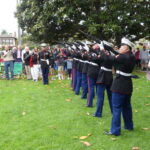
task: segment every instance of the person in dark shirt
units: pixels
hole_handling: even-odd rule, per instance
[[[30,56],[31,52],[30,52],[28,47],[25,47],[25,53],[23,55],[23,59],[25,66],[26,76],[28,80],[31,80],[32,76],[31,78],[31,74],[30,61]]]
[[[48,80],[49,72],[50,60],[51,56],[50,58],[50,52],[49,52],[47,47],[45,43],[43,43],[42,45],[41,43],[42,50],[39,54],[39,59],[41,66],[42,73],[43,83],[44,85],[48,85],[49,83],[49,78]]]
[[[88,58],[88,53],[89,52],[85,51],[82,57],[83,57],[83,61],[82,74],[82,92],[81,99],[87,99],[88,89],[87,73],[88,67],[88,61],[89,63]]]
[[[65,79],[64,70],[65,62],[65,58],[62,54],[61,52],[56,58],[57,59],[56,63],[57,61],[58,71],[58,79],[61,80]]]
[[[136,61],[135,57],[132,53],[132,51],[133,43],[131,42],[127,39],[123,38],[122,40],[122,44],[119,50],[119,55],[112,57],[112,58],[114,61],[116,68],[116,76],[112,84],[111,91],[112,89],[112,101],[113,113],[112,117],[111,128],[109,132],[104,132],[108,135],[114,135],[119,136],[121,133],[121,114],[122,112],[124,123],[124,128],[128,130],[133,130],[132,110],[131,101],[131,97],[133,89],[132,80],[131,78],[132,74],[131,74],[134,68]]]
[[[96,84],[97,84],[97,106],[96,111],[94,115],[94,117],[102,117],[103,104],[104,100],[104,95],[105,89],[106,89],[109,102],[111,112],[112,114],[112,104],[111,99],[112,94],[110,89],[112,84],[113,79],[112,70],[113,62],[111,58],[110,53],[106,50],[101,50],[101,55],[99,55],[100,67]]]
[[[96,53],[92,52],[91,52],[89,56],[88,68],[87,73],[88,89],[87,105],[85,106],[89,107],[93,107],[93,100],[95,96],[95,90],[97,87],[96,83],[97,79],[100,66],[100,64]]]

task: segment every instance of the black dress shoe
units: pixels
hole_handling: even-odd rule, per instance
[[[101,118],[101,116],[96,116],[98,115],[93,114],[93,117],[96,117]]]
[[[90,106],[86,105],[86,107],[92,108],[94,106]]]
[[[114,135],[109,131],[104,131],[104,134],[107,135]]]
[[[120,135],[116,135],[112,133],[109,131],[105,131],[104,134],[107,135],[111,135],[118,136]]]

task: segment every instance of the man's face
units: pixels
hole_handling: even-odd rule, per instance
[[[5,50],[8,51],[9,49],[9,47],[7,46],[5,46]]]
[[[25,51],[28,52],[29,50],[29,48],[26,48]]]
[[[21,46],[18,46],[18,50],[21,50]]]
[[[42,51],[46,51],[48,49],[46,47],[42,47]]]
[[[97,49],[99,49],[99,45],[97,44],[93,45],[92,48],[96,50]]]
[[[129,50],[129,46],[125,45],[122,45],[119,49],[119,53],[123,54],[127,53],[130,49]]]

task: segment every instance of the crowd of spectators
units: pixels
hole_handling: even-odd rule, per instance
[[[5,76],[7,80],[13,80],[14,78],[14,73],[13,71],[15,64],[21,64],[22,66],[22,70],[21,72],[25,74],[27,79],[30,80],[38,81],[38,80],[42,75],[39,57],[39,53],[41,52],[41,48],[38,48],[36,47],[31,50],[27,45],[23,50],[21,47],[22,46],[14,47],[5,46],[4,49],[5,50],[0,51],[0,61],[1,65],[2,63],[4,64],[4,68],[3,71],[5,72]],[[53,80],[57,79],[62,80],[66,78],[69,79],[71,79],[72,61],[71,56],[70,58],[67,54],[67,50],[63,48],[56,47],[52,49],[49,47],[48,46],[48,50],[50,54],[50,69],[49,75],[51,75]]]

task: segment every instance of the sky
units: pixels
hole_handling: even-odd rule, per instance
[[[16,11],[16,1],[18,0],[0,0],[0,33],[4,28],[8,33],[12,33],[16,32],[17,34],[17,20],[14,16],[14,12]]]

